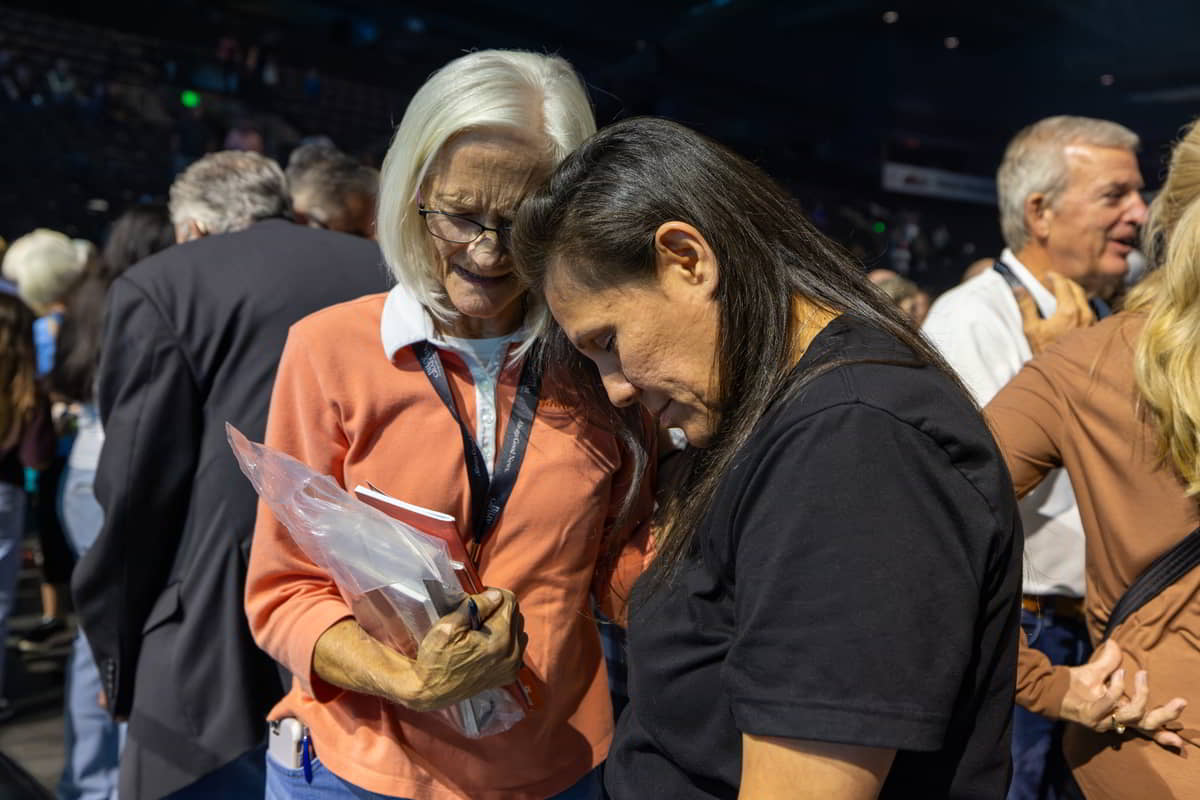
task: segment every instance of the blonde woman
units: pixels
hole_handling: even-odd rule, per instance
[[[1018,673],[1017,701],[1032,711],[1078,723],[1067,728],[1063,746],[1078,783],[1089,798],[1192,797],[1200,790],[1200,722],[1186,701],[1196,694],[1200,672],[1200,569],[1189,569],[1119,622],[1118,603],[1155,560],[1179,546],[1200,524],[1200,239],[1200,127],[1194,126],[1174,151],[1166,184],[1152,205],[1145,236],[1149,258],[1159,269],[1128,298],[1125,312],[1066,337],[1033,361],[993,399],[986,409],[1020,495],[1032,490],[1051,468],[1065,466],[1075,489],[1086,535],[1087,621],[1091,640],[1100,647],[1090,663],[1076,668],[1053,667],[1036,650],[1022,649]]]

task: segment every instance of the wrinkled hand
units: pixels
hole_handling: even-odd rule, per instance
[[[1124,697],[1125,687],[1125,671],[1120,668],[1122,653],[1120,647],[1110,639],[1096,652],[1088,663],[1077,667],[1069,668],[1070,685],[1060,710],[1060,718],[1077,723],[1101,733],[1113,731],[1118,723],[1130,730],[1137,730],[1164,747],[1180,748],[1184,743],[1178,734],[1165,728],[1167,724],[1178,720],[1188,701],[1178,697],[1161,706],[1148,709],[1149,694],[1148,675],[1145,670],[1136,672],[1133,697],[1127,701]]]
[[[523,619],[513,593],[499,589],[490,589],[474,597],[481,626],[479,630],[471,630],[467,600],[454,611],[438,620],[420,644],[413,668],[419,685],[404,705],[419,711],[443,709],[487,689],[506,685],[514,681],[521,667],[527,637],[523,629]]]
[[[1096,319],[1083,288],[1075,282],[1050,271],[1046,276],[1056,297],[1056,312],[1047,319],[1039,319],[1036,302],[1027,290],[1019,288],[1014,291],[1021,313],[1024,332],[1034,356],[1041,353],[1061,336],[1077,328],[1086,327],[1094,323]]]

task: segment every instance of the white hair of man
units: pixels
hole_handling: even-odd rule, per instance
[[[439,320],[449,323],[459,315],[446,296],[440,275],[434,274],[434,251],[416,205],[429,168],[444,145],[454,136],[468,130],[504,128],[543,132],[548,140],[547,165],[553,167],[596,131],[594,117],[585,89],[571,65],[561,57],[511,50],[482,50],[455,59],[434,73],[412,98],[385,157],[381,174],[376,229],[383,256],[396,278]],[[547,313],[540,303],[527,308],[527,322],[538,328]]]
[[[40,228],[15,240],[4,255],[2,271],[4,277],[17,284],[18,293],[25,302],[39,314],[44,314],[52,304],[61,301],[83,274],[95,249],[87,240],[72,239],[61,232]]]
[[[259,220],[283,215],[290,211],[290,200],[284,172],[274,160],[250,151],[224,151],[209,154],[196,161],[176,178],[170,189],[168,206],[172,224],[177,227],[193,220],[208,234],[228,233],[244,229]]]
[[[1068,180],[1067,147],[1076,144],[1098,147],[1124,149],[1136,152],[1140,144],[1138,135],[1124,126],[1111,121],[1085,117],[1064,115],[1046,118],[1026,127],[1016,134],[1007,147],[997,174],[997,188],[1002,234],[1007,246],[1017,253],[1029,243],[1031,236],[1025,217],[1025,202],[1033,194],[1044,194],[1051,208],[1066,188]]]

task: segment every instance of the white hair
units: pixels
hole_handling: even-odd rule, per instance
[[[225,151],[209,154],[196,161],[177,177],[170,188],[168,205],[172,224],[177,227],[189,220],[197,221],[209,234],[228,233],[246,228],[258,220],[286,214],[290,209],[290,201],[284,172],[275,161],[259,154],[247,151]]]
[[[1017,133],[1007,147],[997,174],[997,188],[1001,228],[1006,245],[1016,253],[1027,245],[1031,237],[1025,217],[1025,202],[1030,195],[1040,193],[1045,195],[1049,204],[1053,205],[1067,186],[1068,168],[1065,151],[1070,144],[1082,144],[1096,147],[1117,148],[1136,152],[1140,144],[1139,136],[1125,126],[1106,120],[1075,116],[1055,116],[1040,120]]]
[[[597,130],[585,88],[569,63],[560,57],[512,50],[483,50],[457,58],[434,73],[413,96],[399,125],[382,166],[376,234],[385,260],[396,278],[440,321],[450,323],[460,314],[447,297],[439,275],[435,274],[433,248],[417,208],[418,194],[430,168],[444,145],[453,137],[470,129],[505,128],[536,132],[548,140],[547,164],[552,168]],[[542,302],[530,297],[526,320],[536,330],[547,313]]]
[[[82,276],[95,249],[88,241],[68,238],[65,234],[45,228],[39,228],[13,242],[4,255],[2,270],[4,277],[17,284],[18,292],[22,299],[38,313],[43,314],[50,305],[61,300]]]

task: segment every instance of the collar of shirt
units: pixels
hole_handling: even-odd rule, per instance
[[[1013,253],[1011,249],[1005,248],[999,259],[1011,268],[1013,273],[1024,287],[1029,291],[1043,317],[1048,318],[1056,312],[1057,302],[1054,294],[1038,281]]]
[[[496,395],[498,380],[508,348],[507,344],[499,345],[489,363],[483,363],[476,350],[468,344],[449,341],[436,333],[432,316],[406,289],[398,285],[391,290],[386,298],[381,318],[381,341],[390,362],[399,350],[420,341],[427,341],[440,349],[451,350],[462,357],[470,372],[475,389],[476,419],[475,441],[481,452],[490,477],[493,471],[496,455],[498,413]],[[523,326],[505,338],[509,341],[520,341],[528,335],[527,327]]]
[[[427,341],[441,349],[451,350],[462,355],[469,365],[475,360],[474,352],[463,348],[437,334],[432,315],[402,285],[397,285],[388,293],[381,317],[381,341],[388,360],[394,360],[396,353],[402,349],[420,341]],[[528,333],[527,328],[523,326],[508,337],[513,341],[522,341]]]

